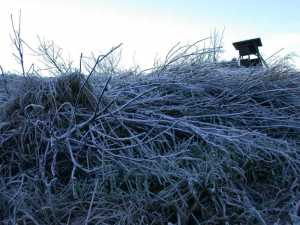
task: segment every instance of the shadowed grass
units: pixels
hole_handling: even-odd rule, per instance
[[[16,77],[16,84],[10,84],[10,98],[1,102],[0,131],[0,221],[4,224],[164,224],[170,223],[179,224],[276,224],[292,223],[296,218],[294,205],[300,197],[300,73],[280,67],[247,69],[215,63],[182,63],[160,67],[148,74],[115,74],[110,81],[105,75],[94,75],[87,83],[83,75],[75,73],[54,78]]]

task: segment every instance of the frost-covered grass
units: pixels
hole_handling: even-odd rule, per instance
[[[0,224],[209,224],[296,224],[296,204],[300,197],[300,73],[283,67],[248,69],[217,63],[185,63],[159,67],[146,75],[142,73],[115,73],[111,77],[94,73],[88,80],[77,72],[50,78],[10,76],[6,75],[1,79],[0,150]]]

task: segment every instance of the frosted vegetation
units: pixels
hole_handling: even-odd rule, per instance
[[[219,49],[214,46],[195,50],[193,45],[172,48],[164,61],[147,71],[134,70],[124,71],[117,69],[111,56],[120,46],[86,64],[82,60],[77,68],[63,62],[45,42],[40,49],[54,77],[39,77],[36,71],[27,72],[22,63],[22,48],[18,49],[17,54],[22,70],[18,76],[2,71],[0,86],[0,224],[182,224],[296,224],[298,220],[296,204],[300,197],[300,73],[283,62],[274,63],[270,68],[242,68],[230,62],[218,62],[217,57]],[[16,46],[22,43],[15,31]]]

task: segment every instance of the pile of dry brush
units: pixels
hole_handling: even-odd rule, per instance
[[[300,197],[300,73],[282,66],[269,68],[246,69],[219,63],[188,63],[184,62],[161,66],[148,73],[120,73],[109,76],[94,74],[88,77],[76,72],[50,78],[5,75],[0,81],[1,88],[0,141],[0,224],[169,224],[292,224],[297,220],[296,204]]]

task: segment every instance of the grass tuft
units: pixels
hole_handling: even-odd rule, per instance
[[[95,73],[89,80],[82,74],[76,72],[51,78],[7,76],[11,80],[1,94],[9,91],[9,97],[1,101],[0,131],[0,220],[2,224],[194,224],[296,224],[298,219],[296,205],[300,198],[300,73],[285,67],[259,68],[242,68],[223,63],[195,62],[181,61],[176,64],[169,63],[146,74],[138,73],[114,74],[111,78]]]

